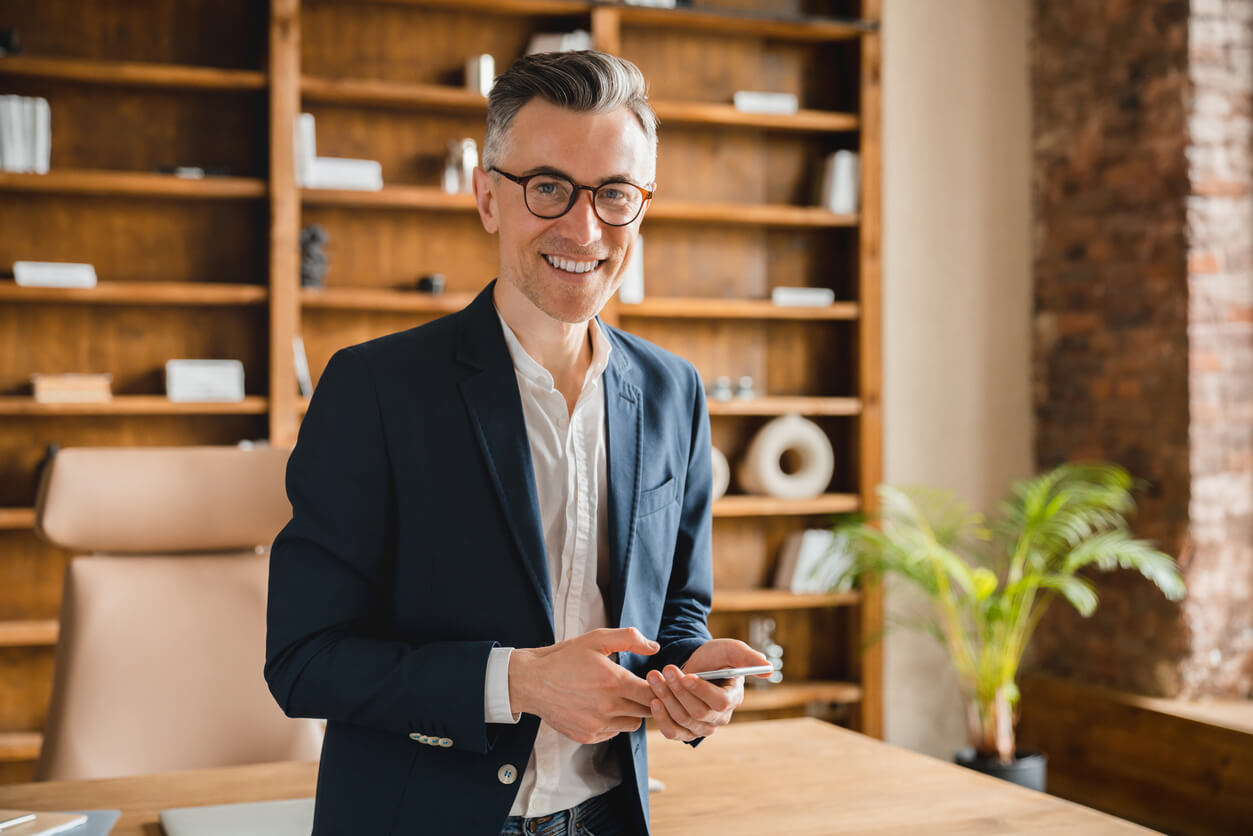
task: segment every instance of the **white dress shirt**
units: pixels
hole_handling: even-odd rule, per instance
[[[607,518],[608,509],[604,395],[602,378],[612,348],[595,319],[588,321],[593,357],[572,413],[549,372],[528,354],[502,317],[502,330],[515,367],[532,460],[552,592],[555,638],[559,642],[608,625],[609,574]],[[609,743],[580,745],[541,722],[534,747],[510,814],[535,817],[570,808],[621,783],[621,774]],[[508,690],[508,660],[513,648],[493,648],[489,657],[485,686],[485,721],[516,724],[520,716],[512,713]]]

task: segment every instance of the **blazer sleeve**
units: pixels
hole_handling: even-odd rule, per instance
[[[683,665],[694,651],[711,638],[707,625],[707,618],[711,607],[713,587],[712,564],[712,450],[709,421],[703,388],[698,374],[689,365],[688,370],[693,392],[691,402],[691,430],[675,551],[657,640],[662,649],[647,659],[647,668],[659,670],[668,664]]]
[[[485,672],[492,641],[413,643],[388,634],[385,621],[394,562],[395,495],[378,400],[366,361],[355,349],[342,349],[331,359],[314,394],[287,467],[287,488],[293,516],[272,545],[269,573],[265,676],[274,698],[289,716],[328,719],[400,734],[424,733],[452,738],[455,747],[485,753],[492,746],[482,712]]]

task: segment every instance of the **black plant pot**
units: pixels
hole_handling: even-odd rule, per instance
[[[986,757],[978,755],[972,747],[966,747],[955,753],[954,760],[957,764],[1010,782],[1015,784],[1042,792],[1046,790],[1046,776],[1047,756],[1043,753],[1026,750],[1016,752],[1014,761],[1009,764],[1002,764],[997,757]]]

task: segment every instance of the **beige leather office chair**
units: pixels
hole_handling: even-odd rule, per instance
[[[92,554],[73,558],[66,572],[52,696],[37,774],[38,779],[83,779],[260,762],[318,759],[321,739],[320,722],[286,718],[273,700],[263,679],[268,545],[290,516],[283,480],[288,450],[265,447],[171,447],[163,448],[67,448],[55,454],[42,476],[36,511],[36,531],[56,545]]]

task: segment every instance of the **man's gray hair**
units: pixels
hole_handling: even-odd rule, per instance
[[[605,113],[626,107],[634,114],[643,130],[654,159],[656,154],[658,120],[647,100],[647,85],[639,68],[629,61],[600,51],[580,51],[532,54],[519,59],[503,74],[496,79],[489,97],[482,162],[485,170],[499,163],[507,148],[511,124],[520,108],[536,96],[554,105],[578,112]]]

